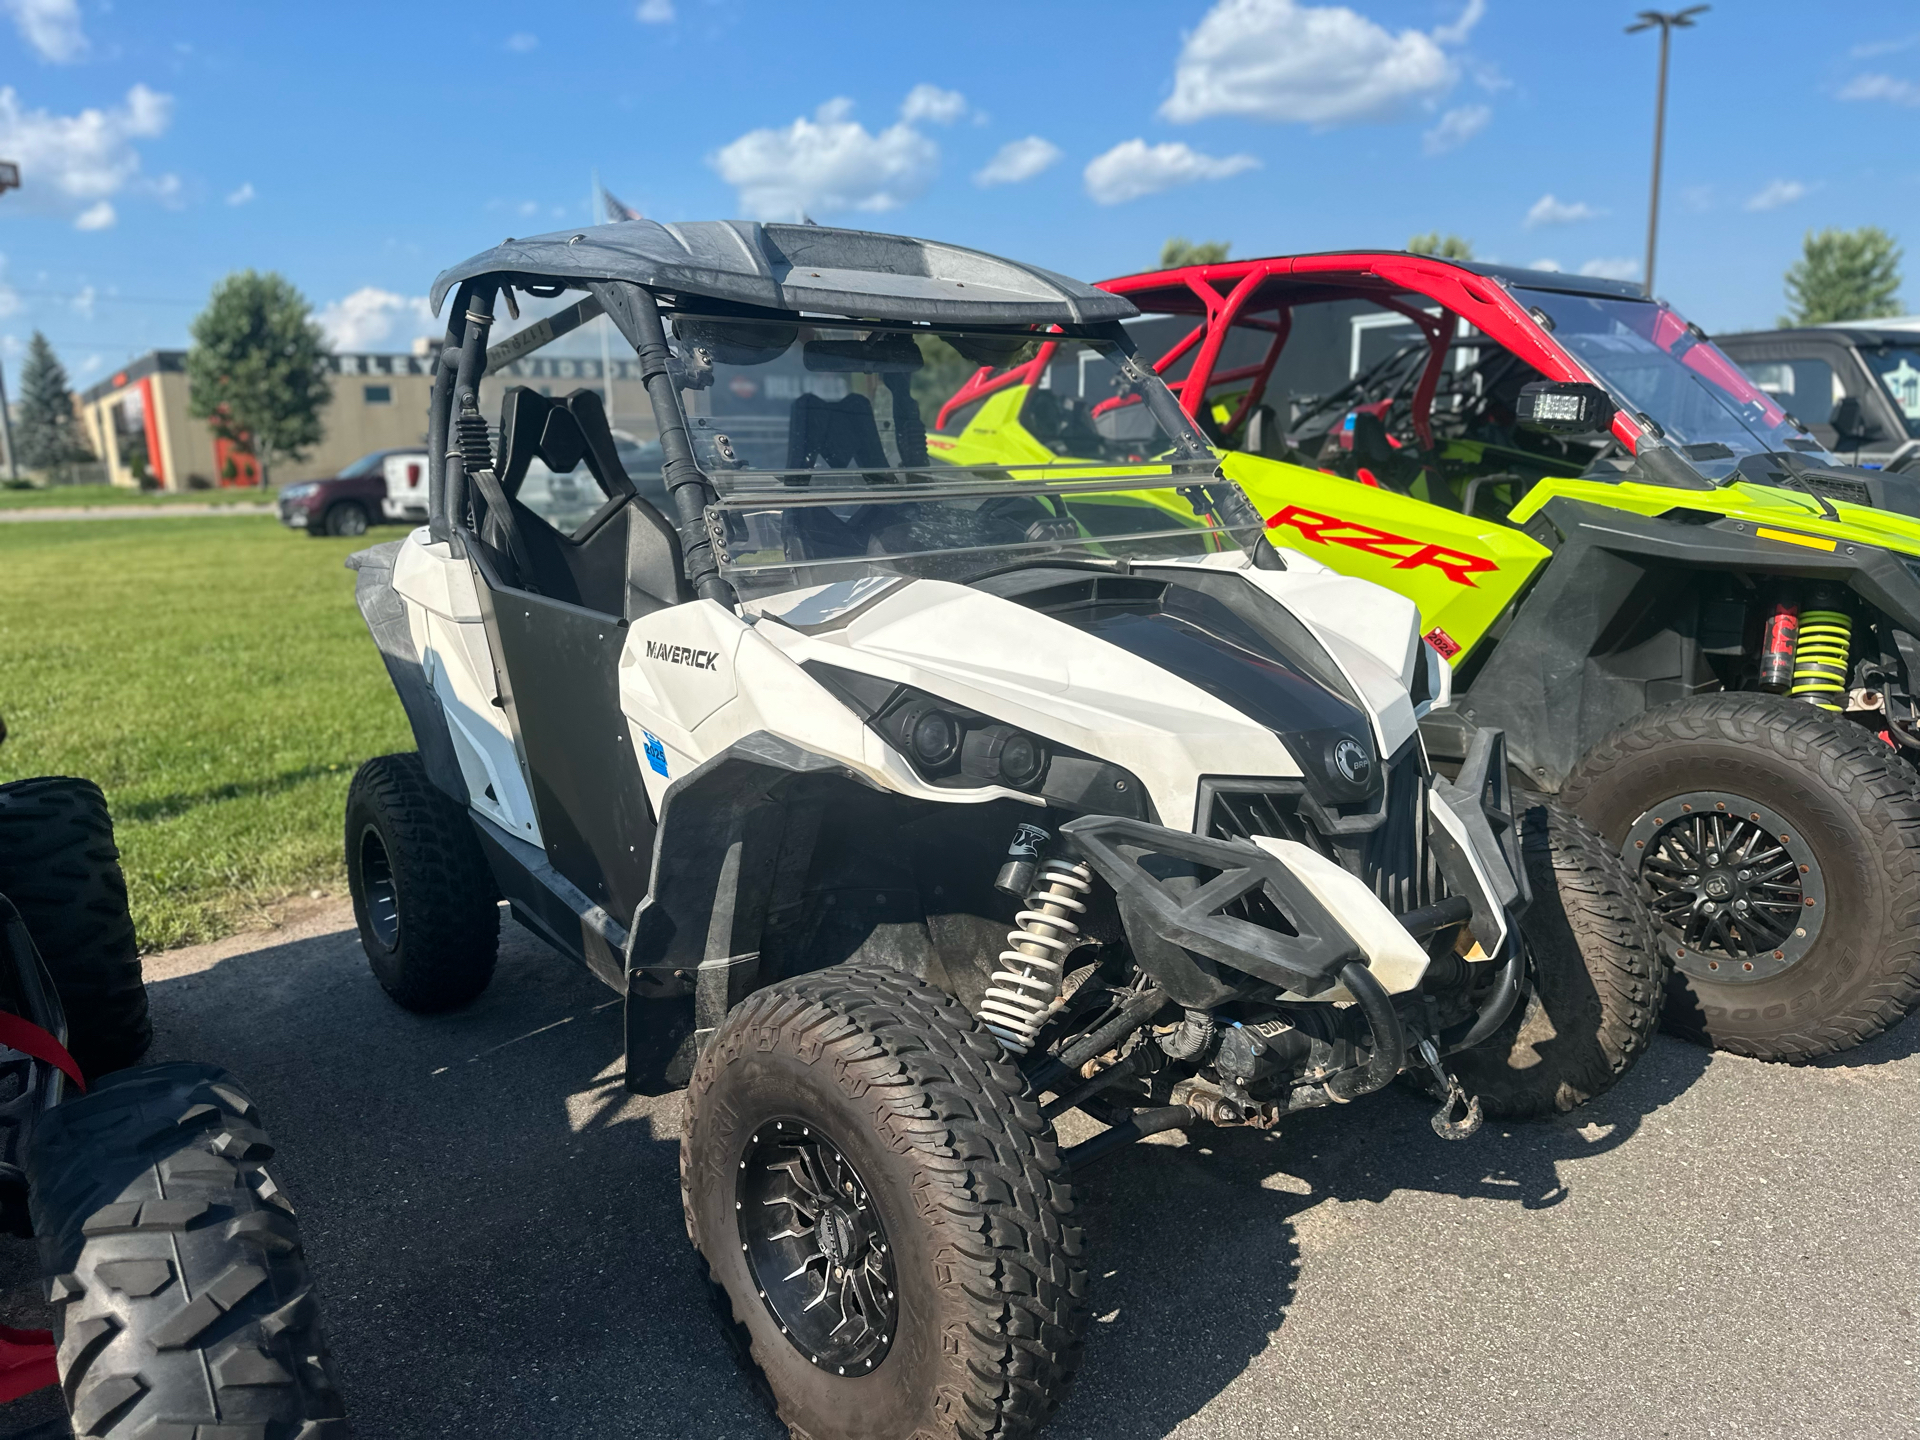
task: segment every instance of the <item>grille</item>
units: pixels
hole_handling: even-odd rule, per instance
[[[1365,881],[1389,910],[1399,913],[1427,904],[1445,894],[1426,844],[1426,785],[1417,738],[1409,742],[1387,766],[1386,795],[1378,825],[1359,834],[1333,835],[1322,833],[1301,803],[1305,786],[1299,781],[1257,782],[1226,779],[1206,782],[1210,794],[1204,833],[1216,839],[1237,840],[1261,836],[1300,842],[1333,859]]]

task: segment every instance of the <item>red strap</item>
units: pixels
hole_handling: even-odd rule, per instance
[[[28,1021],[5,1011],[0,1011],[0,1044],[54,1066],[68,1076],[82,1092],[86,1090],[86,1083],[79,1067],[67,1050],[51,1033]]]
[[[49,1330],[18,1330],[0,1326],[0,1403],[10,1402],[45,1387],[56,1385],[59,1380],[53,1336]]]

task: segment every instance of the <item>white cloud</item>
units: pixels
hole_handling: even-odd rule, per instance
[[[1590,259],[1581,265],[1578,273],[1583,276],[1620,281],[1626,281],[1638,278],[1640,271],[1640,262],[1628,257]]]
[[[950,126],[966,115],[968,107],[965,97],[960,92],[945,90],[928,83],[920,83],[911,90],[903,103],[900,114],[903,121],[909,124],[925,121]]]
[[[1904,50],[1920,43],[1920,34],[1893,40],[1863,43],[1855,46],[1849,52],[1852,58],[1863,59]]]
[[[20,164],[23,188],[6,203],[42,213],[73,216],[87,230],[112,225],[115,212],[107,200],[137,179],[142,161],[133,141],[162,135],[171,119],[172,98],[136,83],[127,93],[124,105],[103,109],[89,108],[71,116],[24,108],[13,87],[0,87],[0,155]],[[165,201],[178,193],[179,181],[162,177],[148,188]]]
[[[539,47],[539,40],[536,35],[526,32],[516,32],[508,37],[504,43],[504,49],[514,53],[530,53]]]
[[[335,350],[348,352],[368,349],[387,341],[409,341],[419,335],[439,333],[426,296],[405,296],[368,285],[337,301],[331,302],[320,310],[317,319]]]
[[[250,181],[246,182],[226,196],[226,203],[230,206],[239,206],[247,204],[256,198],[256,192]]]
[[[1885,100],[1902,106],[1920,107],[1920,84],[1882,73],[1865,73],[1856,77],[1840,90],[1839,99],[1855,101]]]
[[[1527,268],[1537,270],[1552,272],[1560,272],[1564,268],[1557,260],[1549,258],[1543,258],[1532,261]]]
[[[1745,202],[1744,209],[1753,212],[1770,211],[1793,203],[1804,197],[1810,188],[1803,182],[1775,178]]]
[[[636,19],[642,24],[669,24],[677,17],[672,0],[641,0],[636,11]]]
[[[1460,43],[1484,12],[1484,0],[1470,0],[1460,19],[1431,33],[1407,28],[1396,35],[1346,6],[1303,5],[1294,0],[1219,0],[1185,41],[1175,69],[1173,92],[1159,113],[1180,123],[1224,114],[1321,126],[1394,119],[1416,106],[1433,104],[1456,84],[1460,70],[1441,46]]]
[[[44,59],[59,63],[75,61],[88,50],[88,41],[82,29],[77,0],[0,0],[0,6],[13,20],[23,39]]]
[[[73,311],[85,319],[91,320],[94,316],[97,292],[93,285],[87,284],[73,296],[70,302]]]
[[[77,378],[85,378],[103,369],[105,364],[103,356],[97,353],[90,353],[78,362],[74,372]]]
[[[17,291],[5,281],[7,262],[5,254],[0,254],[0,318],[4,318],[17,312],[20,308],[20,299]]]
[[[1562,202],[1550,193],[1542,196],[1528,211],[1525,221],[1527,229],[1545,225],[1557,225],[1579,223],[1597,218],[1605,212],[1583,202]]]
[[[1259,166],[1259,160],[1246,154],[1215,158],[1195,151],[1183,143],[1165,143],[1149,147],[1143,139],[1136,138],[1119,144],[1089,163],[1083,173],[1087,192],[1098,204],[1113,205],[1200,180],[1220,180]]]
[[[139,186],[142,191],[151,196],[170,209],[183,209],[185,204],[185,185],[177,174],[169,172]]]
[[[755,219],[781,219],[846,210],[878,212],[894,209],[922,194],[938,169],[938,145],[903,120],[876,134],[850,118],[854,103],[842,96],[822,104],[811,121],[803,116],[784,129],[759,129],[743,135],[709,157],[709,164],[737,190],[742,208]]]
[[[1038,136],[1030,136],[1006,143],[973,178],[976,185],[984,187],[1022,182],[1040,174],[1058,161],[1064,153],[1056,145]]]
[[[1482,104],[1453,108],[1442,115],[1438,123],[1423,134],[1423,150],[1428,155],[1439,155],[1458,148],[1485,129],[1492,117],[1491,107]]]

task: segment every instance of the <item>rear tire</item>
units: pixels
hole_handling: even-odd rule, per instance
[[[1486,1042],[1447,1061],[1469,1095],[1479,1096],[1484,1111],[1495,1118],[1526,1119],[1571,1110],[1603,1093],[1640,1058],[1655,1034],[1664,993],[1663,969],[1652,924],[1623,862],[1598,833],[1554,801],[1522,796],[1521,849],[1533,896],[1519,927],[1528,950],[1531,984],[1512,1018]]]
[[[292,1209],[264,1167],[273,1150],[246,1095],[222,1069],[201,1064],[166,1064],[125,1071],[48,1113],[38,1126],[30,1165],[32,1214],[52,1301],[61,1386],[77,1434],[131,1440],[185,1440],[197,1434],[345,1440],[347,1430]]]
[[[417,753],[404,753],[369,759],[355,774],[347,799],[345,833],[346,866],[358,929],[373,972],[385,991],[403,1007],[423,1014],[453,1009],[472,1002],[490,983],[497,959],[499,920],[496,887],[466,809],[432,784]]]
[[[1032,1436],[1056,1409],[1078,1369],[1086,1324],[1086,1281],[1072,1192],[1049,1125],[993,1037],[942,992],[890,968],[848,964],[783,982],[753,994],[730,1012],[702,1053],[691,1080],[681,1154],[683,1199],[689,1235],[703,1256],[779,1412],[794,1434],[864,1440],[911,1436],[947,1440]],[[801,1306],[833,1268],[826,1258],[793,1281],[783,1245],[845,1258],[844,1277],[823,1309],[837,1311],[832,1334]],[[797,1236],[781,1238],[758,1218],[777,1214]],[[865,1288],[850,1303],[840,1285]]]
[[[17,907],[55,985],[68,1021],[68,1048],[87,1076],[96,1076],[134,1063],[150,1047],[152,1030],[128,898],[105,798],[93,781],[63,777],[43,777],[0,785],[0,891]]]
[[[1638,878],[1649,851],[1694,811],[1706,816],[1723,803],[1730,823],[1758,815],[1771,841],[1786,835],[1792,898],[1814,922],[1798,924],[1779,949],[1737,954],[1663,922],[1658,931],[1662,953],[1675,962],[1666,1019],[1669,1029],[1699,1043],[1760,1059],[1802,1062],[1853,1048],[1898,1022],[1920,999],[1920,775],[1891,748],[1857,726],[1796,700],[1762,694],[1730,693],[1698,697],[1653,710],[1609,736],[1575,768],[1562,797],[1626,854]],[[1717,876],[1704,866],[1695,876],[1710,885]]]

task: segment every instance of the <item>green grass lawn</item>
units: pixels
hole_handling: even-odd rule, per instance
[[[163,507],[181,504],[196,505],[221,505],[271,502],[277,494],[276,488],[233,488],[178,492],[145,492],[129,487],[99,484],[27,489],[0,488],[0,509],[47,508],[95,508],[107,506]]]
[[[346,788],[360,760],[412,746],[411,734],[353,600],[354,575],[341,565],[346,554],[396,530],[361,539],[308,539],[265,517],[199,522],[82,521],[0,525],[0,711],[12,736],[0,749],[0,781],[56,772],[88,777],[102,785],[113,812],[141,942],[148,950],[213,938],[259,919],[263,904],[292,892],[343,888],[340,829]]]

